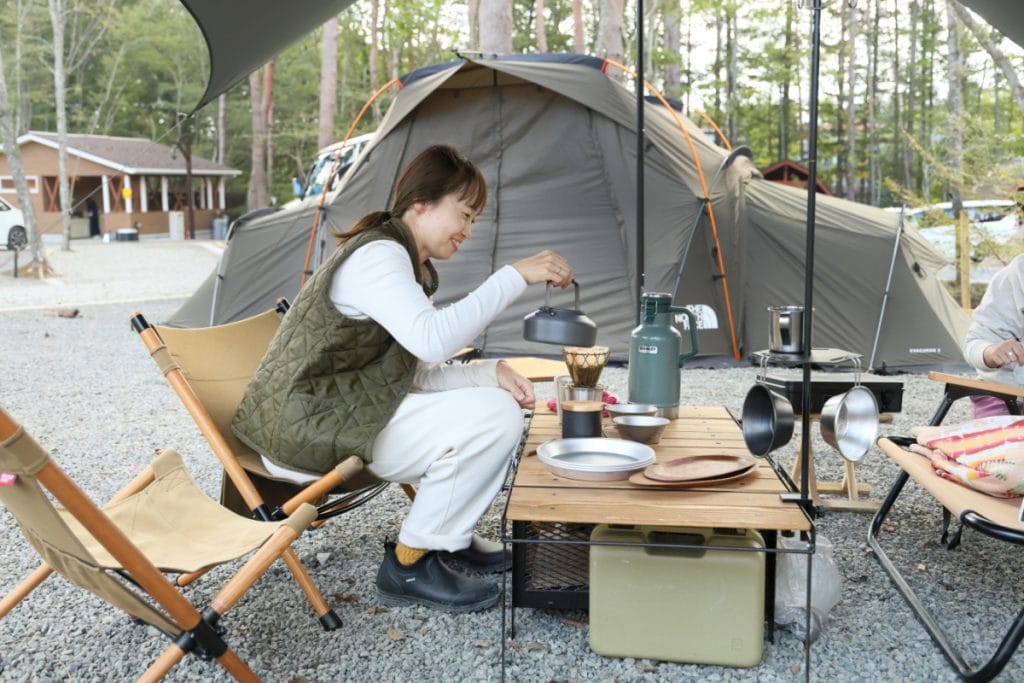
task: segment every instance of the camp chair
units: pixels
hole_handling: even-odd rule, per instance
[[[977,670],[971,670],[950,639],[880,546],[879,533],[892,507],[908,480],[912,478],[920,485],[942,506],[944,522],[942,540],[950,548],[957,546],[963,527],[971,528],[999,540],[1018,545],[1024,545],[1024,524],[1019,519],[1020,500],[993,497],[937,476],[926,458],[900,447],[910,443],[913,439],[893,437],[880,439],[878,445],[885,454],[901,467],[901,471],[870,525],[868,541],[877,559],[929,635],[962,677],[968,680],[987,681],[999,674],[1024,637],[1024,608],[1020,611],[991,658]],[[929,425],[940,425],[952,404],[957,400],[973,395],[988,395],[1003,399],[1012,414],[1020,414],[1016,399],[1024,396],[1024,389],[985,381],[932,372],[929,378],[946,384],[942,400]],[[950,517],[955,515],[962,524],[952,538],[947,540]]]
[[[172,642],[142,675],[139,680],[159,680],[188,653],[216,661],[237,680],[260,680],[225,642],[219,620],[314,521],[316,511],[305,504],[285,521],[267,523],[239,517],[206,497],[190,478],[178,453],[166,449],[110,503],[100,510],[29,435],[0,407],[0,501],[17,520],[27,540],[47,563],[28,580],[57,570],[72,583],[91,592],[134,617],[153,626],[170,638]],[[227,562],[256,551],[201,613],[160,572],[193,572]],[[0,618],[7,614],[27,593],[24,582],[0,603]],[[64,507],[54,507],[47,492]]]
[[[362,505],[383,491],[389,485],[370,474],[358,457],[350,457],[319,479],[305,486],[274,476],[267,471],[260,456],[236,437],[231,429],[231,422],[244,393],[288,307],[282,299],[276,308],[240,321],[211,327],[186,329],[150,325],[142,314],[132,314],[132,325],[206,439],[223,468],[221,503],[233,511],[262,520],[279,519],[290,514],[302,503],[318,504],[317,522]],[[285,556],[289,568],[319,615],[325,631],[337,628],[341,624],[297,558],[290,551]],[[415,494],[411,486],[403,486],[410,498]],[[180,582],[188,582],[193,576],[184,576]]]

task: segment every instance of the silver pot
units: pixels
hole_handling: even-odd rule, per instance
[[[803,323],[804,307],[796,305],[787,305],[785,306],[769,306],[768,310],[770,314],[769,337],[769,351],[777,353],[800,353],[804,352],[803,343]]]
[[[774,450],[788,443],[792,435],[794,427],[794,418],[792,406],[788,399],[760,384],[755,384],[747,393],[742,410],[742,429],[744,440],[749,451],[756,457],[764,457]]]
[[[526,340],[552,344],[587,347],[594,346],[597,336],[597,325],[579,309],[579,285],[574,279],[572,283],[575,290],[575,309],[563,309],[550,306],[550,282],[546,285],[544,306],[524,317],[524,328],[523,335]]]
[[[874,443],[879,431],[879,415],[877,403],[873,393],[866,387],[857,385],[845,392],[831,397],[824,404],[820,418],[821,437],[830,445],[838,450],[843,458],[852,462],[861,460]]]

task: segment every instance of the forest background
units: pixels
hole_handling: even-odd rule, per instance
[[[928,203],[963,196],[1008,197],[1024,177],[1015,162],[1024,153],[1024,93],[1015,74],[1022,64],[1021,50],[952,0],[863,0],[831,3],[823,13],[818,175],[836,195],[879,206]],[[228,188],[236,199],[235,213],[291,199],[292,177],[302,176],[321,145],[376,129],[395,89],[385,88],[353,129],[353,121],[370,96],[392,79],[410,70],[475,52],[585,52],[635,67],[635,3],[622,0],[359,0],[196,114],[192,152],[244,171]],[[6,79],[10,118],[17,133],[57,130],[63,100],[67,132],[146,137],[173,145],[182,133],[176,123],[201,97],[208,72],[206,45],[185,8],[171,0],[0,0],[0,66]],[[750,145],[761,168],[784,158],[806,163],[811,11],[797,0],[647,0],[644,19],[646,78],[702,126],[699,109],[715,120],[732,143]],[[54,74],[61,45],[64,94],[58,97]],[[622,83],[632,89],[634,80],[620,72]]]

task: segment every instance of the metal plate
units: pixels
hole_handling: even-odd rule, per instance
[[[627,479],[632,472],[642,469],[655,462],[655,455],[653,449],[646,445],[621,439],[594,437],[582,438],[557,439],[540,444],[537,449],[538,458],[556,475],[578,480],[605,481]]]

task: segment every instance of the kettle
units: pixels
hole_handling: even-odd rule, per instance
[[[641,297],[641,324],[632,331],[630,342],[628,376],[628,398],[631,403],[649,404],[657,407],[659,416],[677,418],[680,393],[679,371],[686,359],[695,355],[698,351],[696,318],[688,308],[671,306],[672,296],[667,293],[643,293]],[[681,353],[681,335],[672,324],[671,316],[674,312],[685,315],[688,321],[690,349],[687,353]]]
[[[575,292],[575,310],[550,307],[550,282],[546,284],[544,306],[524,317],[524,328],[523,335],[526,340],[552,344],[589,347],[595,344],[597,336],[597,325],[579,309],[579,286],[576,280],[572,281]]]

